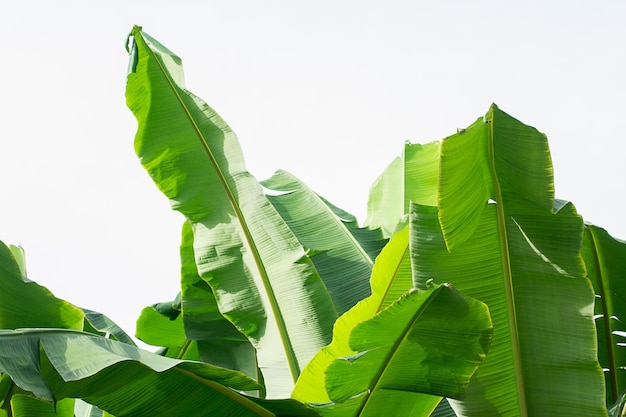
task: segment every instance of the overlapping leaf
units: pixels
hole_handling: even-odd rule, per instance
[[[390,236],[403,216],[409,213],[410,202],[428,205],[437,205],[437,190],[439,174],[439,164],[440,142],[433,142],[423,145],[406,142],[402,155],[396,158],[377,179],[371,188],[368,203],[368,213],[366,221],[366,225],[373,228],[381,227],[386,236]]]
[[[415,206],[412,221],[412,250],[415,284],[423,289],[428,279],[451,283],[462,292],[479,299],[489,306],[494,322],[494,341],[486,361],[479,369],[472,381],[466,400],[454,403],[455,411],[460,415],[505,416],[565,415],[580,416],[607,415],[603,405],[602,373],[597,361],[593,320],[593,292],[585,273],[581,254],[582,221],[571,204],[558,204],[554,210],[552,171],[546,137],[509,116],[494,105],[485,118],[480,119],[467,129],[444,140],[442,145],[439,190],[439,207]]]
[[[339,313],[343,313],[370,294],[369,280],[374,260],[386,242],[380,229],[359,228],[355,217],[334,206],[318,195],[293,175],[285,171],[278,171],[270,178],[261,184],[272,192],[267,197],[289,226],[304,248],[308,250],[309,255],[331,295]]]
[[[389,405],[394,403],[394,415],[429,415],[439,402],[442,395],[459,396],[484,356],[490,340],[491,322],[485,304],[465,298],[447,286],[437,286],[425,291],[409,292],[398,298],[398,288],[407,289],[409,278],[407,256],[408,233],[406,227],[395,234],[376,260],[372,281],[372,295],[358,304],[336,322],[332,344],[321,350],[305,369],[294,390],[294,398],[311,403],[327,403],[317,410],[327,416],[378,416],[389,412]]]
[[[246,170],[236,135],[208,105],[185,89],[180,59],[137,27],[132,31],[130,69],[127,86],[127,104],[140,122],[134,145],[140,160],[159,188],[170,200],[173,208],[184,214],[193,226],[196,263],[201,277],[211,285],[221,313],[249,338],[257,349],[260,369],[269,383],[268,395],[273,397],[288,396],[300,371],[318,349],[330,341],[333,323],[337,316],[331,297],[301,245],[266,197],[259,183]]]
[[[236,390],[249,390],[258,388],[257,383],[241,373],[198,362],[176,360],[160,356],[123,343],[81,332],[55,329],[30,329],[21,331],[0,330],[0,369],[9,373],[20,387],[44,399],[51,400],[73,397],[79,397],[118,417],[214,415],[269,416],[284,415],[285,408],[291,410],[289,415],[300,416],[311,416],[316,414],[293,401],[263,401],[241,395]]]
[[[242,372],[259,381],[255,350],[246,337],[219,313],[215,298],[209,285],[199,277],[195,263],[193,247],[193,235],[189,223],[184,223],[180,250],[181,260],[181,292],[179,297],[171,303],[160,303],[155,306],[146,307],[137,321],[137,337],[146,343],[167,348],[166,356],[181,359],[197,360]]]

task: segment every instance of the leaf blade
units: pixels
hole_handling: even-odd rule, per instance
[[[301,369],[317,350],[329,342],[336,311],[328,292],[301,246],[265,196],[260,185],[246,170],[239,144],[233,132],[209,106],[184,88],[180,59],[137,28],[133,34],[132,70],[128,77],[127,103],[140,122],[135,143],[141,161],[161,190],[170,199],[173,208],[184,214],[193,225],[195,255],[199,273],[213,288],[222,314],[232,322],[248,337],[258,350],[260,367],[276,385],[267,390],[270,396],[288,396]],[[283,356],[277,362],[276,355]]]

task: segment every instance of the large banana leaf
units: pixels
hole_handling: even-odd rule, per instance
[[[412,221],[412,250],[415,285],[423,289],[429,279],[451,283],[461,291],[484,302],[489,306],[494,322],[494,339],[489,355],[474,377],[465,400],[452,402],[456,412],[464,416],[605,416],[602,371],[596,358],[596,340],[593,319],[593,290],[586,276],[580,251],[584,224],[571,203],[554,202],[552,172],[549,150],[545,136],[509,116],[493,105],[486,116],[462,131],[442,142],[438,207],[415,206]]]
[[[137,321],[137,337],[146,343],[167,348],[166,356],[174,358],[201,361],[242,372],[259,381],[255,350],[246,337],[219,313],[215,298],[209,285],[198,276],[193,249],[193,235],[189,222],[184,222],[182,240],[180,249],[181,261],[181,294],[171,303],[161,303],[144,309]]]
[[[258,389],[257,383],[241,373],[198,362],[176,360],[160,356],[123,343],[77,331],[54,329],[29,329],[21,331],[5,330],[0,331],[0,369],[11,375],[14,381],[23,389],[32,392],[40,398],[53,401],[71,397],[79,397],[118,417],[129,416],[136,417],[222,415],[253,416],[275,416],[279,415],[314,416],[314,412],[292,400],[261,400],[247,397],[234,390]]]
[[[259,365],[268,383],[268,397],[288,396],[301,370],[318,349],[330,341],[337,311],[327,290],[301,245],[266,197],[261,186],[246,169],[236,136],[220,117],[204,102],[185,89],[180,58],[136,27],[132,31],[130,67],[127,85],[127,104],[137,118],[139,124],[134,146],[142,163],[160,189],[170,200],[173,208],[185,215],[193,227],[196,263],[201,277],[211,285],[221,313],[249,338],[257,349]]]
[[[12,250],[0,241],[0,329],[13,329],[25,327],[55,327],[79,330],[83,329],[84,314],[82,310],[66,301],[56,298],[47,288],[27,279],[23,251],[15,246]]]
[[[320,351],[304,370],[294,390],[293,397],[301,401],[320,404],[318,411],[325,416],[428,416],[438,404],[442,395],[457,396],[463,392],[471,376],[484,357],[490,341],[492,328],[487,308],[484,304],[461,295],[447,286],[435,285],[425,291],[408,291],[398,299],[398,293],[411,285],[408,258],[408,231],[406,227],[395,234],[376,260],[372,277],[372,295],[355,306],[336,322],[332,344]]]
[[[612,237],[602,228],[588,224],[585,228],[583,253],[588,275],[593,285],[597,297],[595,307],[595,313],[598,338],[599,361],[604,371],[607,389],[607,406],[616,403],[619,399],[620,394],[626,390],[626,243]]]
[[[67,302],[56,297],[46,288],[30,280],[27,276],[25,255],[23,249],[12,245],[7,246],[0,241],[0,329],[13,329],[25,327],[56,327],[81,330],[88,323],[82,310]],[[56,409],[49,403],[43,402],[29,395],[14,385],[4,368],[0,366],[0,416],[4,413],[13,417],[46,416],[73,417],[74,399],[68,399],[61,402]],[[15,355],[20,355],[19,350]]]
[[[268,194],[268,199],[278,211],[294,233],[304,248],[308,250],[309,255],[331,295],[339,313],[343,313],[370,294],[369,280],[374,260],[386,242],[380,229],[359,228],[355,217],[337,208],[311,190],[307,185],[288,172],[280,170],[261,184],[272,192]]]
[[[399,221],[404,215],[408,214],[410,202],[428,205],[437,205],[437,190],[439,174],[439,164],[440,142],[436,141],[424,145],[405,143],[403,153],[393,161],[377,179],[371,188],[368,203],[368,209],[366,225],[373,228],[381,227],[386,236],[390,236],[396,228]]]

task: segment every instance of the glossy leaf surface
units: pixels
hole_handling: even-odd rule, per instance
[[[139,125],[135,141],[135,147],[140,160],[159,188],[170,200],[173,208],[185,215],[192,225],[196,263],[201,277],[212,286],[221,313],[249,338],[257,350],[259,365],[268,383],[268,395],[272,397],[288,397],[301,370],[318,349],[330,341],[333,323],[337,316],[336,309],[324,284],[301,245],[266,197],[260,184],[246,170],[237,138],[223,120],[205,103],[185,88],[180,58],[136,27],[132,32],[131,65],[126,91],[127,103],[137,118]]]
[[[405,293],[397,302],[398,290],[405,292],[411,285],[408,258],[408,232],[406,228],[395,234],[376,260],[372,279],[373,295],[358,304],[336,322],[332,344],[321,350],[305,369],[294,390],[294,397],[302,401],[326,405],[318,409],[321,414],[331,416],[372,416],[384,414],[391,403],[396,404],[411,415],[429,415],[438,403],[441,395],[458,396],[485,354],[491,336],[491,324],[486,306],[473,300],[467,300],[446,286],[437,286],[431,290]],[[436,359],[428,354],[436,345],[439,349]],[[455,361],[454,371],[447,367]]]
[[[195,262],[193,246],[193,234],[189,223],[184,223],[180,248],[181,264],[181,294],[172,302],[146,307],[137,321],[137,337],[146,343],[167,348],[166,356],[180,359],[197,360],[242,372],[259,381],[255,350],[246,337],[242,334],[227,320],[219,312],[215,298],[210,287],[198,274]]]
[[[466,399],[452,404],[459,415],[502,416],[568,415],[573,416],[607,415],[603,403],[602,373],[597,361],[593,320],[593,292],[580,254],[583,225],[572,204],[559,203],[555,207],[550,156],[545,136],[509,116],[493,105],[488,114],[463,131],[444,140],[442,145],[439,190],[439,208],[415,205],[412,223],[412,250],[415,284],[422,289],[432,277],[439,282],[450,282],[460,291],[487,303],[494,321],[494,340],[489,355],[474,377]]]
[[[360,301],[370,295],[369,281],[374,260],[386,242],[380,229],[359,228],[355,217],[331,204],[311,190],[308,186],[287,171],[278,171],[270,178],[262,182],[263,186],[271,191],[267,197],[284,219],[309,255],[331,295],[339,313],[343,313]]]

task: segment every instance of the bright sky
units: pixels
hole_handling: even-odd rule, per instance
[[[614,236],[626,239],[626,135],[624,127],[626,112],[626,4],[623,0],[583,1],[262,1],[37,1],[4,2],[0,11],[1,66],[0,125],[0,241],[22,245],[26,251],[30,277],[72,303],[106,313],[131,334],[143,306],[172,299],[178,291],[178,247],[182,217],[173,211],[135,158],[133,143],[136,123],[124,100],[127,59],[125,37],[135,23],[183,58],[188,88],[208,102],[238,134],[251,172],[262,180],[279,168],[290,171],[334,203],[364,219],[369,187],[390,161],[401,152],[405,139],[419,144],[441,139],[483,115],[493,101],[508,113],[548,134],[555,170],[557,197],[573,201],[586,220],[606,228]]]

